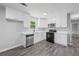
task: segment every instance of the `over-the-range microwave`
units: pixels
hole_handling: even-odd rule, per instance
[[[56,27],[56,23],[50,23],[49,25],[48,23],[48,28],[55,28]]]

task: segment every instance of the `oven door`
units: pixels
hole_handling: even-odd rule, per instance
[[[50,42],[54,43],[54,33],[51,33],[47,32],[46,35],[46,39],[49,43]]]

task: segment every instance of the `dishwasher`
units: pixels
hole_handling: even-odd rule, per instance
[[[34,43],[34,34],[29,34],[27,35],[26,36],[26,47],[29,47],[33,45]]]

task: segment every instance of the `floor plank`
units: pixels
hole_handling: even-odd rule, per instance
[[[37,43],[32,46],[28,48],[25,48],[21,46],[22,47],[18,47],[4,52],[0,53],[0,56],[79,56],[79,48],[71,47],[67,47],[60,45],[51,43],[44,40],[45,41],[42,41],[38,43]]]

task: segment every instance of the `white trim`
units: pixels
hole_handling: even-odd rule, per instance
[[[23,45],[24,44],[19,44],[14,46],[1,50],[0,49],[0,53],[11,49],[18,47]]]

